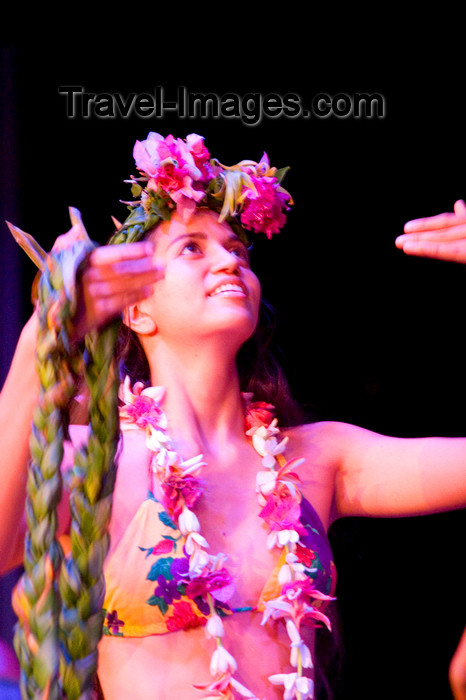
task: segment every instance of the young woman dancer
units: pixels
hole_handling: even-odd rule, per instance
[[[227,168],[210,158],[201,138],[192,134],[184,141],[151,133],[146,141],[135,145],[135,159],[142,178],[132,181],[137,201],[127,222],[120,227],[111,245],[90,250],[75,263],[77,285],[66,324],[57,321],[57,299],[49,305],[45,318],[36,312],[23,330],[0,401],[3,448],[0,459],[4,487],[2,491],[1,562],[4,570],[21,561],[26,527],[24,517],[31,418],[44,380],[34,366],[38,323],[46,327],[47,343],[64,328],[69,336],[65,349],[71,359],[81,352],[80,339],[95,329],[104,329],[121,313],[126,329],[117,343],[122,373],[119,397],[120,436],[115,481],[82,527],[89,529],[109,515],[110,543],[97,550],[90,545],[84,554],[97,570],[104,557],[105,596],[89,583],[86,602],[76,603],[80,613],[96,598],[104,615],[103,634],[98,647],[98,677],[106,700],[156,698],[313,698],[313,654],[315,625],[331,627],[325,609],[334,594],[335,573],[326,533],[333,520],[345,516],[405,516],[462,508],[466,503],[465,438],[398,439],[339,422],[297,423],[295,408],[278,367],[266,357],[260,340],[261,286],[250,264],[244,228],[271,236],[282,227],[292,198],[281,185],[281,172],[271,168],[266,157]],[[458,202],[452,215],[410,223],[396,243],[404,252],[466,262],[466,206]],[[33,624],[44,617],[44,593],[32,602],[30,579],[25,579],[14,594],[21,625],[20,653],[32,660],[25,675],[37,689],[50,650]],[[80,502],[72,490],[87,477],[73,464],[74,454],[90,441],[88,424],[71,426],[61,469],[65,477],[65,491],[57,507],[57,535],[71,535],[75,561],[83,554],[73,523]],[[80,653],[68,642],[80,624],[70,611],[62,613],[63,681],[45,678],[42,685],[52,698],[65,685],[71,698],[88,692],[79,668],[95,661],[93,653]],[[45,525],[31,516],[41,510],[47,489],[35,474],[26,507],[29,526],[28,555]],[[29,567],[45,587],[55,588],[54,556],[46,553]],[[57,255],[86,237],[81,222],[74,213],[72,230],[55,245]],[[71,563],[60,595],[65,599],[77,580]],[[73,682],[66,678],[68,664],[74,668]],[[68,266],[61,262],[66,289]]]

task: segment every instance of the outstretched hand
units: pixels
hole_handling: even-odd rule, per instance
[[[462,200],[458,200],[454,206],[454,211],[445,213],[430,217],[413,220],[406,223],[404,229],[404,234],[398,237],[395,242],[396,246],[407,254],[466,264],[466,203]]]

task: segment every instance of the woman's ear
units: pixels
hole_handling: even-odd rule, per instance
[[[123,322],[137,334],[149,336],[154,335],[157,331],[157,326],[151,315],[144,311],[140,304],[135,304],[126,308],[123,313]]]

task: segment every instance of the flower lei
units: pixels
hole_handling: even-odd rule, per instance
[[[132,176],[129,181],[135,201],[126,202],[131,213],[123,224],[117,222],[117,230],[110,242],[115,243],[135,241],[162,220],[168,220],[175,210],[183,221],[188,221],[198,205],[207,207],[219,213],[219,222],[226,220],[244,241],[247,237],[244,229],[266,234],[269,239],[286,224],[286,212],[293,203],[291,196],[281,185],[288,168],[279,169],[270,166],[268,157],[265,152],[260,161],[244,160],[233,166],[225,166],[211,156],[204,144],[204,138],[196,134],[189,134],[185,140],[171,136],[164,137],[155,132],[150,132],[145,141],[136,141],[132,154],[140,176]]]
[[[281,439],[276,420],[273,416],[273,406],[262,402],[253,402],[251,395],[243,394],[246,405],[246,434],[251,437],[252,444],[262,459],[263,469],[258,472],[256,479],[256,493],[261,510],[259,515],[268,526],[267,547],[281,550],[281,566],[278,579],[281,590],[279,597],[266,602],[262,622],[284,618],[290,642],[290,665],[296,670],[289,673],[278,673],[269,677],[270,683],[284,686],[284,700],[301,700],[314,697],[313,681],[303,674],[303,669],[313,668],[311,652],[302,639],[301,630],[303,626],[316,627],[321,623],[331,629],[330,621],[317,607],[316,601],[324,602],[334,599],[315,588],[310,577],[310,551],[300,545],[300,536],[306,533],[299,519],[301,495],[296,485],[300,478],[294,471],[305,459],[286,460],[283,455],[288,438]],[[153,454],[151,462],[152,469],[161,486],[162,504],[185,538],[185,551],[189,559],[189,587],[208,604],[210,613],[206,625],[206,635],[216,641],[216,647],[210,660],[210,672],[214,681],[204,684],[194,684],[195,688],[212,693],[206,700],[217,698],[232,700],[237,697],[259,700],[252,692],[234,678],[238,663],[223,644],[224,626],[215,606],[216,599],[225,602],[233,593],[234,587],[230,576],[224,566],[226,556],[222,554],[212,555],[207,552],[209,545],[201,533],[200,523],[192,509],[203,491],[199,475],[204,464],[202,454],[184,462],[174,449],[167,433],[167,418],[161,407],[166,392],[160,387],[145,388],[139,381],[132,389],[127,376],[120,390],[120,420],[122,426],[132,424],[146,430],[146,444]]]

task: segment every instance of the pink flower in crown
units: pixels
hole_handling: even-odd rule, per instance
[[[202,186],[195,186],[196,182],[200,182],[206,175],[205,167],[206,156],[194,134],[190,136],[190,145],[196,152],[196,156],[203,170],[196,165],[195,159],[187,143],[181,139],[175,139],[171,134],[165,138],[155,132],[150,132],[146,140],[141,142],[137,141],[133,150],[133,155],[138,169],[149,177],[147,189],[156,191],[160,190],[168,195],[176,203],[178,212],[185,221],[192,214],[198,202],[205,196]]]
[[[285,225],[286,221],[284,210],[288,209],[287,203],[289,200],[289,195],[281,189],[276,177],[265,177],[259,178],[252,176],[252,181],[256,191],[249,188],[245,194],[243,206],[240,217],[241,224],[246,228],[258,232],[264,232],[269,240],[274,233],[279,233],[280,229]]]
[[[129,377],[127,375],[119,391],[119,397],[124,405],[120,407],[120,420],[122,429],[128,429],[145,428],[149,426],[164,429],[166,428],[166,418],[164,413],[160,407],[163,401],[165,394],[165,390],[161,387],[151,387],[145,388],[143,383],[137,382],[131,390]]]
[[[216,176],[218,168],[213,167],[210,162],[211,156],[204,143],[204,138],[196,134],[191,134],[186,137],[186,143],[195,163],[201,174],[199,181],[204,183],[209,181]]]

